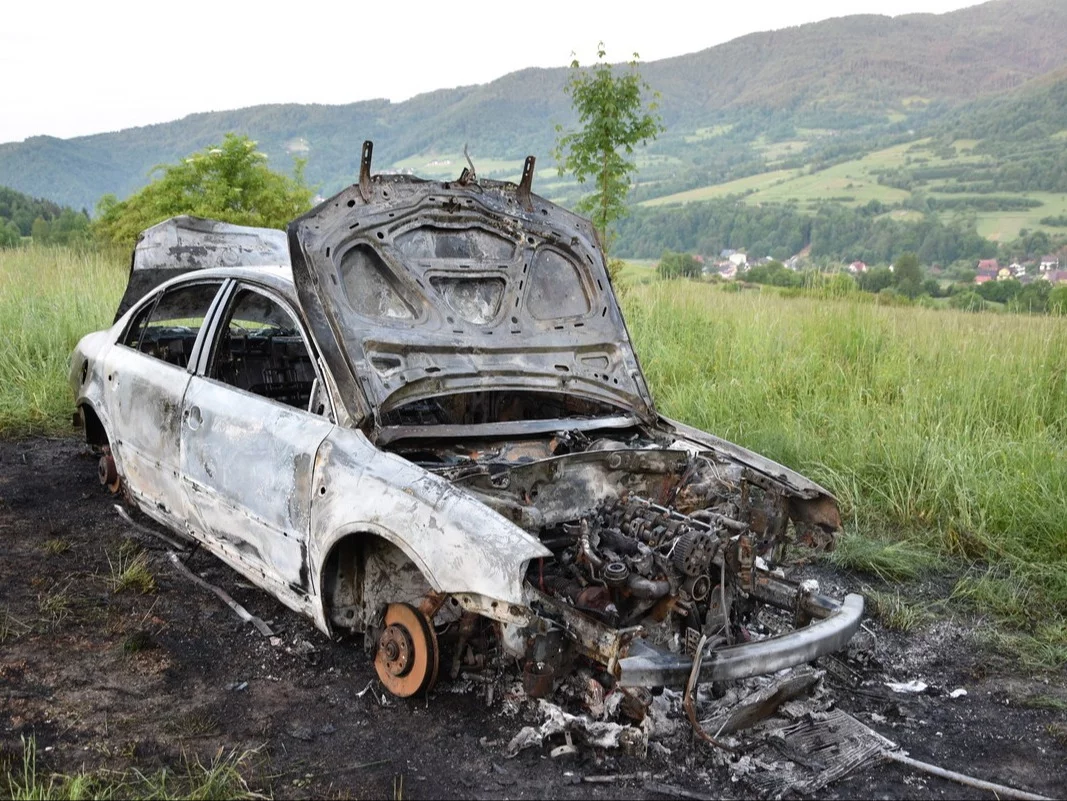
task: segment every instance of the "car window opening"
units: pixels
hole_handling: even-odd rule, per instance
[[[325,404],[317,387],[317,380],[311,357],[300,331],[291,315],[273,299],[254,291],[245,289],[238,292],[231,306],[231,310],[220,333],[209,377],[260,396],[318,414],[324,414]],[[315,408],[311,408],[312,395],[316,396]]]
[[[146,354],[182,368],[186,368],[201,327],[221,284],[217,283],[203,283],[165,291],[155,304],[150,303],[134,317],[121,342]]]

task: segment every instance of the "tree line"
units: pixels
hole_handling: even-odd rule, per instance
[[[80,212],[45,199],[31,197],[6,187],[0,187],[0,247],[12,247],[20,244],[24,237],[31,237],[36,241],[48,244],[71,244],[88,238],[89,216],[84,210]]]
[[[656,258],[665,250],[689,252],[715,259],[723,249],[743,249],[751,256],[769,256],[782,261],[810,246],[812,258],[843,261],[861,260],[872,264],[890,264],[903,253],[916,252],[923,263],[946,263],[995,257],[998,245],[979,235],[973,219],[962,218],[946,222],[930,212],[918,220],[897,220],[884,215],[885,207],[876,201],[857,208],[828,203],[811,212],[802,211],[792,204],[764,204],[751,206],[732,198],[668,207],[638,208],[617,223],[616,252],[631,258]]]

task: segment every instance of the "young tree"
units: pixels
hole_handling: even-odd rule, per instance
[[[293,178],[273,171],[266,164],[267,157],[256,150],[256,143],[247,137],[229,133],[220,145],[211,145],[173,165],[160,165],[162,175],[136,194],[121,202],[111,195],[103,197],[97,207],[96,233],[103,241],[132,246],[139,232],[171,216],[187,214],[251,226],[282,228],[292,219],[310,208],[312,192],[303,179],[303,161],[296,160]]]
[[[921,292],[923,275],[919,260],[916,254],[911,252],[905,252],[898,257],[894,264],[894,280],[897,290],[908,297],[913,298]]]
[[[647,102],[643,96],[651,90],[637,71],[637,53],[622,74],[616,74],[612,65],[605,61],[604,44],[598,44],[598,62],[591,70],[582,70],[577,59],[571,62],[571,74],[565,89],[578,116],[579,130],[566,133],[558,124],[556,145],[553,155],[559,166],[559,175],[571,172],[581,184],[592,178],[596,187],[594,193],[578,202],[578,210],[589,215],[600,235],[606,254],[610,245],[608,226],[626,213],[625,199],[630,189],[630,176],[637,168],[631,157],[637,144],[646,144],[665,129],[657,112],[657,92]]]

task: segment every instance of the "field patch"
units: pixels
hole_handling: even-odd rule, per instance
[[[69,430],[73,401],[67,382],[70,355],[82,335],[111,325],[128,276],[128,256],[108,255],[97,251],[33,246],[0,251],[0,333],[5,345],[0,351],[0,434]]]

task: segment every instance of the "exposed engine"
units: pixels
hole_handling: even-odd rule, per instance
[[[589,518],[559,526],[559,536],[542,539],[555,555],[555,561],[532,566],[530,580],[543,591],[618,629],[643,624],[649,641],[673,651],[691,651],[702,634],[731,643],[740,635],[741,615],[731,615],[739,566],[751,554],[747,539],[740,534],[749,528],[742,522],[708,510],[687,516],[639,496],[606,500]]]
[[[590,440],[561,438],[462,445],[420,451],[421,461],[442,463],[438,471],[537,537],[553,554],[531,562],[527,582],[546,598],[582,613],[615,632],[639,628],[646,642],[675,653],[692,653],[703,635],[712,643],[728,645],[746,641],[759,603],[795,610],[795,599],[770,597],[756,578],[790,540],[825,538],[820,544],[831,542],[833,525],[817,525],[806,519],[796,494],[770,477],[708,451],[696,452],[678,442],[633,434]],[[594,646],[586,650],[599,661],[610,661]]]

